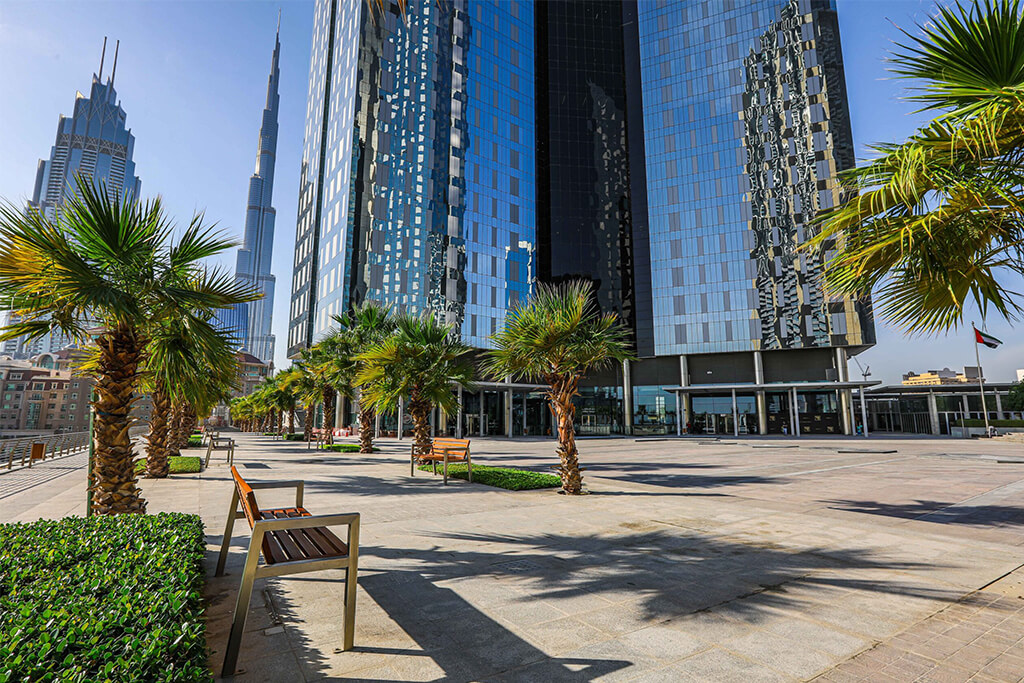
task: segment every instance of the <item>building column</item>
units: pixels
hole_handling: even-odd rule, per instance
[[[624,434],[629,435],[633,434],[633,417],[632,394],[631,368],[629,359],[622,362],[623,373],[624,411]]]
[[[436,417],[438,411],[436,407],[431,409],[430,416],[430,420],[431,438],[434,438],[436,435],[437,421]]]
[[[403,436],[404,407],[404,398],[400,397],[398,402],[397,421],[397,428],[396,432],[398,440],[402,440]]]
[[[478,414],[479,423],[478,427],[479,431],[479,436],[483,437],[485,435],[484,424],[484,399],[485,393],[482,387],[479,391],[479,416]]]
[[[678,412],[681,427],[691,422],[691,398],[689,393],[683,393],[680,397],[681,392],[677,392],[677,409],[682,412]],[[680,355],[679,359],[680,363],[680,385],[686,387],[690,386],[689,380],[688,359],[688,355]]]
[[[768,421],[767,412],[766,392],[763,389],[756,391],[756,404],[758,420],[758,432],[762,435],[767,434],[767,425]],[[754,355],[755,384],[764,385],[763,359],[761,351],[757,350]]]
[[[374,428],[375,432],[374,434],[374,438],[380,438],[380,413],[377,411],[375,411],[375,423]]]
[[[793,429],[795,437],[800,437],[801,434],[800,429],[800,424],[798,400],[796,386],[791,389],[792,400],[793,422]]]
[[[506,420],[505,418],[507,436],[510,440],[513,436],[513,418],[514,414],[513,405],[513,390],[510,388],[506,390],[505,399],[505,412]]]
[[[1006,419],[1003,411],[1001,399],[998,389],[993,389],[993,393],[995,394],[996,408],[996,419],[1003,420],[1001,419]]]
[[[863,429],[863,435],[866,439],[869,435],[868,420],[866,402],[865,388],[862,386],[860,389],[861,413]]]
[[[524,390],[522,401],[522,431],[524,438],[527,434],[527,401],[528,391]]]
[[[938,436],[941,432],[936,398],[933,390],[929,388],[927,400],[930,421],[931,433]]]
[[[738,415],[736,395],[736,390],[732,388],[731,393],[731,402],[733,421],[733,429],[734,437],[738,437],[739,433],[738,426]]]
[[[841,423],[844,435],[848,435],[852,434],[853,428],[851,417],[850,395],[848,390],[844,389],[837,389],[840,406],[839,406],[841,414]],[[846,349],[842,347],[836,347],[834,350],[837,373],[839,382],[848,382],[848,365]]]
[[[457,389],[457,399],[458,403],[456,431],[456,438],[462,439],[464,410],[463,409],[463,388],[460,384]]]
[[[680,396],[681,392],[677,391],[673,393],[675,393],[676,414],[677,426],[676,432],[677,436],[681,436],[682,430],[682,422],[681,401]]]
[[[345,407],[347,398],[343,394],[339,394],[338,398],[336,401],[336,406],[335,425],[339,427],[344,427],[346,426],[343,418],[345,414]]]
[[[967,396],[966,394],[962,394],[962,400],[963,418],[964,420],[969,419],[969,406]],[[964,428],[966,429],[966,425]]]

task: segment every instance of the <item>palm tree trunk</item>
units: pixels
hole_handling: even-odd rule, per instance
[[[152,412],[150,418],[150,431],[148,438],[146,468],[147,476],[155,478],[166,478],[169,473],[167,446],[167,439],[169,431],[168,421],[171,405],[171,401],[160,381],[152,393]]]
[[[182,412],[183,408],[181,404],[176,402],[172,405],[171,416],[169,422],[169,431],[167,439],[167,457],[180,455],[180,449],[178,444],[180,443],[180,435],[182,424]]]
[[[577,380],[573,378],[561,378],[552,383],[550,398],[556,415],[558,434],[558,453],[560,460],[559,472],[562,482],[562,488],[565,493],[571,495],[579,495],[582,491],[582,478],[578,460],[578,452],[575,439],[574,420],[575,406],[572,400],[576,393]]]
[[[138,369],[143,357],[144,342],[133,329],[117,329],[103,333],[97,341],[100,355],[95,386],[96,397],[94,403],[96,414],[94,423],[95,445],[93,477],[93,513],[100,514],[145,513],[146,503],[136,485],[137,479],[134,471],[135,455],[129,431],[132,421],[130,413],[138,380]]]
[[[304,437],[307,442],[311,441],[315,422],[315,404],[310,403],[305,406],[304,427]]]
[[[323,390],[323,403],[324,417],[323,424],[325,432],[325,443],[329,445],[334,443],[333,436],[333,432],[335,424],[335,413],[336,391],[333,389]]]
[[[278,409],[276,417],[277,417],[277,427],[276,431],[279,439],[282,438],[283,429],[284,421],[284,413],[282,409]]]
[[[431,449],[431,443],[429,417],[431,406],[429,402],[421,400],[414,393],[410,398],[408,405],[409,412],[413,423],[414,447],[416,455],[424,455],[429,453]]]
[[[288,433],[290,434],[294,433],[295,429],[296,415],[296,409],[293,405],[289,410],[289,424]]]
[[[374,423],[375,411],[371,408],[362,406],[361,403],[359,414],[359,431],[360,453],[373,453]]]
[[[183,406],[183,427],[181,431],[180,438],[179,449],[187,447],[188,442],[198,423],[198,417],[194,406],[190,403],[186,402]]]

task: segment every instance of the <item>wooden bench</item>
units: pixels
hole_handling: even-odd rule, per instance
[[[343,651],[353,648],[357,579],[358,545],[360,515],[356,513],[312,516],[303,506],[304,481],[246,482],[233,465],[231,471],[235,484],[215,576],[223,576],[235,519],[245,517],[252,531],[221,675],[226,677],[234,674],[254,581],[258,578],[271,577],[336,568],[346,568]],[[261,510],[257,504],[254,489],[296,488],[296,507]],[[343,541],[326,527],[348,525],[347,541]],[[261,553],[265,564],[258,564]]]
[[[205,460],[205,467],[208,468],[212,454],[214,450],[227,450],[226,458],[229,465],[233,465],[233,459],[235,447],[235,441],[228,437],[219,437],[211,436],[207,446],[207,452]]]
[[[468,480],[472,483],[472,467],[469,440],[448,438],[434,438],[431,445],[431,452],[427,454],[416,454],[416,444],[412,444],[411,455],[411,476],[415,476],[416,460],[430,460],[433,465],[433,474],[437,475],[437,464],[439,460],[443,463],[443,472],[444,484],[447,485],[448,471],[448,463],[454,461],[466,461],[468,470]]]

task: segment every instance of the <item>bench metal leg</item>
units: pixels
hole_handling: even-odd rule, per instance
[[[234,674],[249,606],[259,558],[263,535],[261,531],[256,531],[251,538],[236,604],[233,620],[221,675],[222,679]]]
[[[232,499],[227,520],[221,548],[215,573],[218,577],[223,575],[233,530],[234,521],[239,516],[238,507],[239,502],[237,488],[233,488],[232,495]]]
[[[213,448],[213,444],[212,439],[207,448],[207,452],[205,462],[205,468],[209,468],[210,460],[212,453]]]
[[[359,519],[349,525],[348,540],[348,548],[349,554],[346,575],[346,586],[344,616],[344,631],[343,650],[351,650],[354,645],[355,615],[357,584],[359,541]]]
[[[468,480],[471,484],[473,480],[472,470],[471,457],[468,451],[466,453],[466,457],[468,473]]]
[[[443,463],[443,473],[444,485],[447,486],[448,470],[448,456],[445,452]]]
[[[410,467],[410,476],[415,476],[415,454],[413,454],[412,456],[411,454]]]

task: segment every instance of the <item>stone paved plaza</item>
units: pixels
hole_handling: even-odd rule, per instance
[[[409,477],[408,441],[381,440],[381,452],[369,456],[311,452],[306,445],[241,434],[236,463],[250,480],[306,479],[305,504],[314,514],[359,511],[363,517],[355,651],[342,652],[342,572],[333,571],[258,581],[235,680],[492,681],[690,680],[1019,681],[1024,675],[1024,451],[1021,444],[941,439],[581,440],[587,497],[568,498],[549,491],[509,492],[419,474]],[[84,473],[79,462],[68,459],[39,465],[30,473],[0,473],[0,522],[82,514]],[[207,524],[210,574],[219,547],[232,487],[222,454],[205,473],[142,482],[151,511],[176,510],[200,513]],[[208,583],[210,666],[219,673],[248,535],[244,524],[238,524],[226,577]],[[477,463],[544,469],[555,460],[552,440],[473,440]],[[288,505],[288,491],[260,492],[261,505]]]

